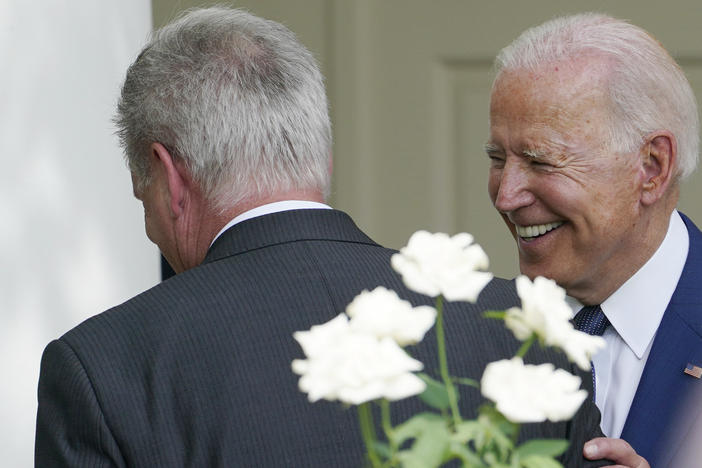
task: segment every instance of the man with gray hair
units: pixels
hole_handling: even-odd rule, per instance
[[[91,318],[48,345],[42,359],[35,454],[36,466],[142,466],[146,467],[225,466],[362,467],[364,451],[354,411],[345,411],[335,402],[310,403],[300,390],[290,362],[302,354],[292,334],[333,319],[360,292],[383,284],[418,305],[429,300],[407,290],[389,265],[393,251],[379,246],[359,230],[348,216],[323,204],[329,191],[331,135],[323,79],[312,56],[285,27],[232,8],[194,9],[156,33],[127,72],[116,119],[132,176],[135,196],[143,202],[147,234],[178,274],[115,308]],[[447,351],[456,375],[479,376],[487,362],[511,356],[520,346],[504,327],[475,317],[485,309],[504,309],[518,302],[512,283],[496,279],[482,292],[478,304],[447,304]],[[522,433],[525,438],[569,438],[573,444],[563,459],[568,466],[581,466],[583,443],[598,433],[599,413],[587,403],[572,422],[529,424]],[[431,331],[414,355],[429,366],[438,361]],[[399,422],[421,409],[418,399],[400,401],[393,411]],[[462,387],[460,400],[470,409],[480,404],[479,391]],[[567,367],[564,355],[536,350],[532,355]]]
[[[701,386],[702,358],[702,235],[692,221],[676,210],[681,182],[695,170],[699,146],[699,124],[695,97],[681,69],[659,43],[641,28],[603,14],[582,14],[558,18],[525,31],[496,57],[497,75],[491,92],[489,140],[485,147],[490,160],[489,195],[518,244],[520,271],[530,277],[543,276],[555,279],[571,297],[577,328],[603,335],[609,346],[593,357],[595,397],[602,414],[602,429],[607,436],[624,438],[655,467],[680,466],[671,460],[687,439],[695,419],[702,418],[700,400],[691,400]]]

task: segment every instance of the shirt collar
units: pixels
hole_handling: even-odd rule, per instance
[[[219,236],[234,225],[249,219],[278,212],[299,209],[331,209],[331,207],[322,203],[304,200],[285,200],[258,206],[242,213],[234,218],[223,227],[213,239],[210,246],[214,243]]]
[[[667,233],[662,243],[650,259],[616,291],[601,304],[601,308],[618,334],[637,356],[640,360],[652,341],[669,302],[676,288],[685,264],[689,247],[689,237],[685,225],[677,211],[672,212]]]

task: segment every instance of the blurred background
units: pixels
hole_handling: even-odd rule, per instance
[[[84,320],[150,287],[160,280],[159,251],[144,236],[142,208],[132,196],[130,182],[111,122],[122,78],[154,26],[163,25],[185,8],[208,5],[213,2],[166,0],[95,1],[91,0],[0,1],[0,158],[0,371],[0,465],[11,467],[32,466],[36,389],[41,353],[45,344]],[[559,14],[586,10],[607,12],[640,25],[657,37],[682,65],[699,99],[702,95],[702,10],[694,0],[653,1],[649,0],[589,1],[586,5],[550,0],[516,1],[440,0],[250,0],[226,2],[288,25],[317,56],[327,80],[334,131],[334,184],[331,204],[348,212],[377,242],[400,248],[415,229],[472,233],[489,254],[494,273],[510,278],[517,273],[515,246],[490,203],[486,190],[487,159],[481,149],[487,137],[487,107],[494,55],[524,29]],[[680,208],[698,222],[702,222],[702,176],[699,172],[684,185]]]

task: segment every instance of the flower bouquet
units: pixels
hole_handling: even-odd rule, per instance
[[[418,231],[391,260],[392,268],[400,274],[407,288],[435,299],[435,306],[413,306],[392,291],[382,287],[362,292],[347,306],[346,311],[328,322],[294,334],[306,357],[292,361],[292,369],[300,376],[299,387],[312,402],[324,399],[357,406],[361,433],[366,446],[368,463],[374,467],[435,467],[456,459],[466,467],[545,468],[562,467],[556,458],[568,448],[565,440],[533,440],[516,445],[520,423],[569,420],[587,397],[587,391],[580,389],[580,378],[550,364],[532,365],[524,363],[522,359],[534,343],[561,348],[572,362],[585,370],[590,369],[590,356],[605,345],[603,339],[575,330],[571,322],[572,311],[565,301],[565,291],[550,280],[538,276],[533,282],[524,276],[517,277],[516,286],[522,305],[503,311],[485,311],[486,318],[504,320],[505,324],[523,344],[512,359],[505,359],[488,364],[479,382],[449,374],[444,331],[443,301],[467,301],[475,303],[481,291],[491,280],[487,256],[470,234],[463,233],[450,237],[446,234]],[[408,347],[421,341],[432,326],[436,327],[439,377],[434,378],[423,372],[424,364],[411,356]],[[390,416],[390,402],[417,395],[436,412],[420,413],[393,427]],[[476,386],[490,403],[480,406],[477,419],[465,420],[458,408],[457,385]],[[371,405],[380,406],[380,424],[384,437],[379,439]]]

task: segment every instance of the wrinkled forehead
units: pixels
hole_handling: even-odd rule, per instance
[[[587,54],[574,58],[561,59],[547,62],[534,66],[500,70],[493,85],[492,94],[500,91],[506,87],[512,88],[519,87],[521,93],[531,91],[536,94],[546,89],[565,99],[572,96],[600,94],[607,95],[609,87],[609,81],[613,74],[615,64],[613,59],[593,54]]]
[[[607,87],[607,70],[602,68],[601,63],[588,63],[582,60],[576,62],[552,63],[530,70],[519,69],[501,72],[495,82],[491,97],[489,143],[521,153],[527,150],[553,152],[576,153],[586,149],[590,151],[599,148],[607,148],[611,141],[609,128],[612,123],[613,114]]]
[[[490,100],[490,122],[501,112],[518,112],[525,117],[543,119],[547,123],[577,121],[592,118],[602,119],[611,114],[612,110],[608,84],[612,68],[607,60],[594,57],[582,57],[574,60],[564,60],[547,63],[531,69],[522,68],[502,70],[494,82]]]

